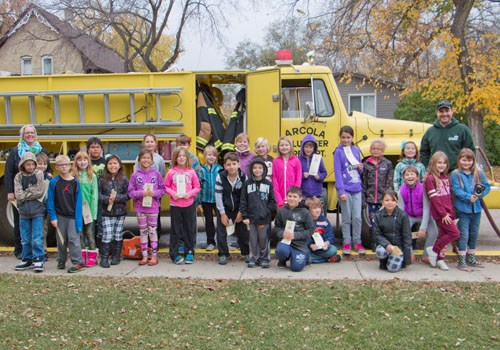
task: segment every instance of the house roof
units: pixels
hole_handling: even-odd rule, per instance
[[[36,16],[39,21],[54,31],[68,39],[80,52],[82,56],[83,66],[84,71],[90,71],[99,70],[112,73],[119,73],[124,72],[124,60],[118,56],[118,54],[97,39],[74,28],[67,22],[39,7],[32,3],[20,16],[18,20],[11,26],[9,30],[0,40],[0,48],[4,45],[12,35],[16,33],[32,16]]]
[[[404,89],[404,85],[400,83],[371,76],[365,75],[360,73],[341,71],[337,71],[332,73],[335,79],[336,78],[345,76],[349,76],[366,81],[367,83],[380,84],[386,85],[388,87],[399,90],[403,90]]]

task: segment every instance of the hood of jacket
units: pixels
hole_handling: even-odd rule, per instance
[[[251,162],[248,169],[248,177],[253,181],[257,181],[254,177],[253,171],[252,171],[254,163],[255,164],[262,164],[263,166],[263,173],[261,181],[266,178],[268,170],[264,159],[260,157],[255,157]]]
[[[312,154],[316,154],[318,150],[318,145],[317,141],[313,135],[309,134],[305,136],[301,143],[300,150],[300,157],[307,158],[309,157],[305,155],[304,151],[304,147],[305,143],[310,142],[312,142],[314,145],[314,149]]]
[[[438,118],[433,124],[434,127],[441,129],[447,129],[451,128],[456,125],[460,123],[459,122],[456,118],[452,117],[451,122],[445,126],[442,126],[440,123]]]
[[[25,152],[22,156],[19,163],[19,170],[24,172],[24,163],[29,160],[34,161],[35,163],[35,169],[37,165],[36,156],[31,152]]]

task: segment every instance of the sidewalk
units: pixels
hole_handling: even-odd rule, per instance
[[[270,269],[254,268],[248,268],[244,262],[234,255],[225,267],[220,265],[215,261],[209,260],[196,260],[193,265],[174,265],[167,256],[162,253],[158,266],[139,266],[137,260],[123,260],[121,264],[105,269],[98,266],[88,268],[76,275],[81,276],[131,278],[157,277],[170,278],[195,279],[245,280],[268,279],[321,280],[385,280],[396,279],[412,281],[450,281],[473,282],[500,282],[500,264],[493,262],[484,262],[485,268],[475,268],[470,272],[459,271],[456,267],[456,258],[448,261],[450,271],[442,271],[425,264],[418,262],[396,273],[378,270],[378,259],[352,260],[346,259],[339,263],[314,264],[306,267],[302,272],[293,272],[288,269],[278,269],[277,260],[273,258]],[[36,274],[31,270],[19,272],[14,270],[14,266],[20,262],[12,256],[0,256],[0,273],[9,273],[24,274],[34,276],[72,276],[64,270],[56,270],[56,260],[53,256],[46,264],[44,273]],[[67,267],[71,266],[68,260]]]

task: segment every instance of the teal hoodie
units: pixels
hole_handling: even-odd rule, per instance
[[[433,154],[438,151],[443,151],[449,158],[450,171],[456,168],[456,162],[458,154],[462,148],[469,148],[475,152],[475,148],[472,136],[469,128],[465,125],[460,123],[456,118],[452,118],[451,122],[447,125],[443,127],[437,119],[431,128],[427,129],[424,135],[421,142],[420,154],[421,162],[427,167]]]

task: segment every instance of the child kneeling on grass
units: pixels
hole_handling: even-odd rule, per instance
[[[411,264],[411,248],[412,238],[408,215],[397,206],[398,202],[397,194],[393,191],[389,189],[382,197],[382,209],[376,213],[374,220],[374,227],[377,245],[376,250],[376,255],[380,260],[380,264],[379,268],[391,272],[397,272],[402,268]]]
[[[308,246],[310,251],[311,261],[313,263],[336,262],[341,262],[341,256],[337,254],[337,249],[334,245],[334,234],[330,222],[322,213],[323,207],[320,199],[315,197],[310,197],[305,201],[305,205],[307,206],[315,224],[314,233],[308,240]]]
[[[281,240],[277,245],[275,253],[279,260],[278,268],[286,268],[286,261],[290,260],[290,267],[293,272],[300,272],[305,267],[309,259],[309,250],[307,244],[309,238],[314,233],[314,222],[311,215],[305,206],[301,204],[302,198],[302,192],[300,188],[296,186],[292,186],[287,190],[286,202],[285,206],[279,209],[275,221],[277,236]]]

